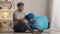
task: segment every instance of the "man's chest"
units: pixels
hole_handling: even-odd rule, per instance
[[[22,11],[21,13],[17,12],[16,11],[16,15],[15,13],[16,17],[20,18],[24,18],[25,16],[25,15]]]

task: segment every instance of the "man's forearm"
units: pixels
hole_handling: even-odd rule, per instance
[[[20,18],[14,18],[18,21],[23,21],[27,19],[23,18],[19,19]]]

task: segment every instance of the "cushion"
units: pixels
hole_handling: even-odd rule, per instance
[[[27,19],[31,19],[35,17],[36,16],[32,13],[30,13],[27,15],[26,16]]]
[[[37,29],[40,30],[44,30],[48,28],[48,20],[47,16],[38,16],[34,18],[31,20],[35,20],[37,25],[36,26]]]

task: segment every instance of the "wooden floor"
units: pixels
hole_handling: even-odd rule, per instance
[[[48,30],[49,31],[45,30],[45,31],[41,33],[39,32],[32,32],[34,33],[28,32],[26,32],[22,33],[24,32],[19,33],[11,32],[13,31],[9,32],[8,31],[2,32],[4,31],[0,32],[0,34],[60,34],[60,31],[56,31]]]
[[[44,33],[0,33],[1,34],[60,34],[60,32],[54,32],[46,33],[42,32]]]

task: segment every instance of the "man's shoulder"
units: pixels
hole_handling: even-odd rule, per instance
[[[18,11],[17,10],[12,13],[17,13]]]
[[[18,10],[14,11],[14,12],[18,12],[16,11]]]

